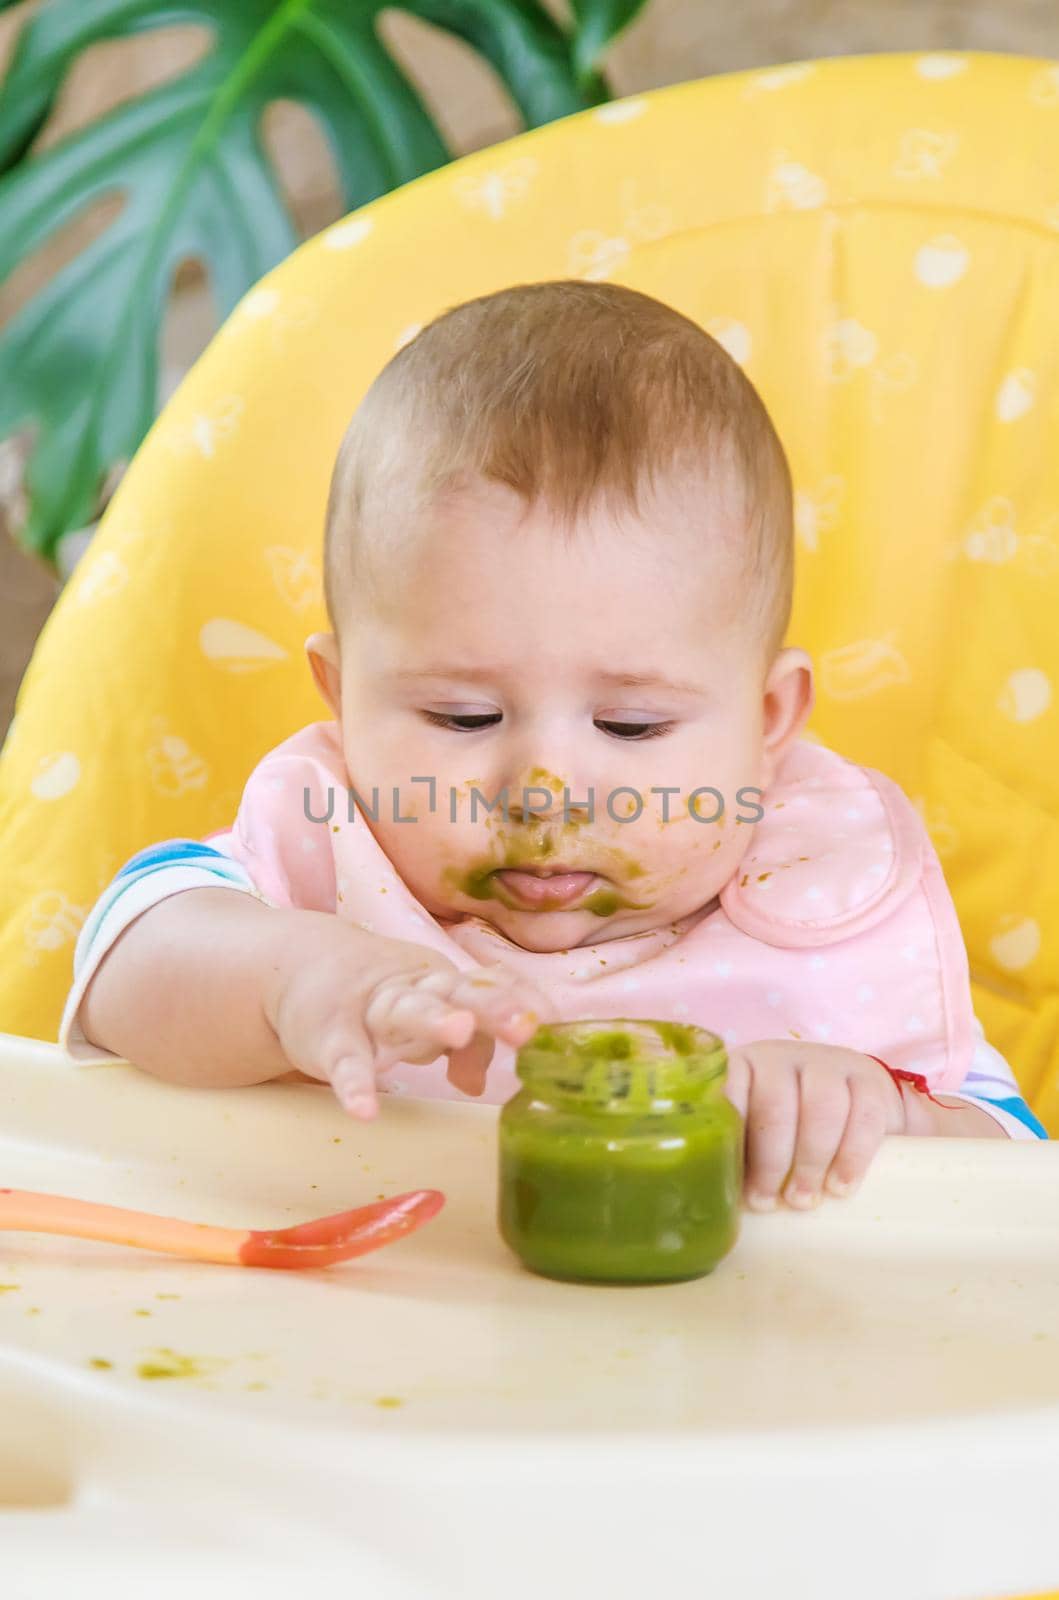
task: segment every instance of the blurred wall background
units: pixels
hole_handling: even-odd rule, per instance
[[[815,57],[919,49],[973,49],[1059,57],[1059,5],[1056,0],[738,0],[648,0],[645,11],[612,47],[604,67],[616,97],[710,74]],[[380,31],[428,105],[453,151],[462,154],[509,137],[520,129],[519,116],[492,70],[461,42],[394,8],[383,15]],[[185,68],[203,52],[205,34],[197,28],[171,27],[125,42],[97,46],[78,61],[40,147]],[[49,571],[14,546],[9,529],[19,510],[19,463],[13,448],[0,446],[0,740],[7,726],[21,674],[59,586]],[[338,214],[328,153],[310,115],[292,104],[279,104],[270,111],[265,133],[297,221],[308,234]],[[215,322],[208,289],[198,268],[189,263],[175,281],[164,337],[164,387],[170,391],[207,342]],[[96,231],[100,221],[91,214],[66,230],[0,287],[0,324]],[[0,16],[0,69],[2,73],[19,26],[40,1],[27,0]],[[568,11],[564,0],[544,0],[560,20]]]

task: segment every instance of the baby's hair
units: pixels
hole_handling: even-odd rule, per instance
[[[768,664],[783,643],[790,617],[793,583],[793,498],[788,460],[764,403],[733,357],[694,321],[649,295],[618,285],[569,279],[517,285],[451,307],[417,333],[383,368],[362,399],[343,438],[331,482],[326,525],[325,596],[335,632],[352,596],[369,592],[384,561],[402,557],[431,507],[445,492],[482,477],[509,486],[531,505],[541,500],[570,529],[599,496],[617,512],[641,510],[641,494],[671,471],[735,477],[744,501],[741,560],[750,598],[744,621],[759,634]]]

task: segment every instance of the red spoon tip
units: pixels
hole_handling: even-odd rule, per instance
[[[293,1269],[319,1268],[367,1253],[411,1233],[435,1216],[446,1202],[442,1191],[426,1189],[411,1192],[285,1229],[249,1232],[238,1253],[240,1263],[247,1266]]]

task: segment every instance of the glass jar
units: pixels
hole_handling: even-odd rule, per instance
[[[708,1274],[733,1246],[738,1236],[743,1168],[743,1123],[724,1093],[728,1055],[719,1036],[695,1025],[624,1018],[545,1024],[518,1050],[516,1068],[522,1087],[502,1108],[499,1119],[499,1224],[501,1235],[529,1269],[554,1278],[633,1283],[681,1280]]]

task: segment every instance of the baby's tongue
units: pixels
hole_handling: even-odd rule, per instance
[[[538,905],[546,903],[567,904],[579,898],[593,881],[596,875],[586,872],[562,873],[546,877],[522,869],[503,869],[496,874],[512,894],[530,904]]]

